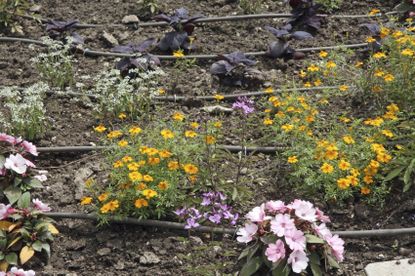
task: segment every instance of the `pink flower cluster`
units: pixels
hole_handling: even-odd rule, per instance
[[[239,242],[246,243],[256,239],[261,241],[260,237],[268,235],[277,237],[276,243],[268,244],[264,254],[268,260],[274,263],[285,259],[295,273],[299,273],[307,268],[309,260],[308,255],[310,252],[307,243],[306,233],[323,239],[325,244],[321,247],[322,251],[328,249],[330,253],[340,262],[344,260],[344,241],[337,236],[339,235],[333,235],[325,224],[330,221],[329,217],[311,203],[307,201],[297,199],[287,205],[281,201],[270,201],[254,208],[244,217],[248,220],[243,228],[240,228],[237,233]]]
[[[27,172],[28,168],[35,168],[35,165],[30,161],[23,156],[26,154],[30,154],[36,157],[38,154],[36,146],[29,142],[6,134],[4,133],[0,133],[0,146],[2,142],[13,148],[17,153],[13,154],[6,158],[4,165],[0,165],[0,176],[4,176],[7,174],[7,170],[11,170],[20,175],[24,175]]]
[[[0,272],[0,276],[35,276],[35,272],[32,270],[30,270],[26,271],[22,269],[18,269],[17,267],[12,267],[10,271],[8,273],[2,272]]]

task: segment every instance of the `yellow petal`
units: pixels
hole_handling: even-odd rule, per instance
[[[32,248],[28,246],[24,246],[21,250],[19,255],[20,259],[20,261],[22,265],[32,258],[35,252]]]

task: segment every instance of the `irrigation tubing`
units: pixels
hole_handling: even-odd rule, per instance
[[[415,235],[415,227],[412,228],[385,229],[365,230],[337,231],[334,231],[333,234],[336,234],[344,238],[363,238],[382,237],[386,237],[408,235]],[[181,230],[185,230],[185,224],[181,223],[157,220],[141,220],[133,218],[124,218],[122,219],[110,217],[108,222],[113,223],[144,226],[151,227],[156,227]],[[47,213],[47,216],[53,219],[77,219],[98,221],[98,217],[93,214],[69,213]],[[217,227],[201,226],[193,229],[191,231],[209,233],[228,234],[235,235],[237,230],[223,227]]]
[[[368,43],[360,43],[356,44],[351,44],[331,46],[315,47],[296,49],[297,52],[309,52],[325,50],[348,49],[364,48],[368,46]],[[139,54],[131,54],[108,52],[91,50],[87,48],[83,50],[81,49],[76,49],[82,51],[84,56],[96,56],[119,57],[139,57]],[[183,57],[176,57],[172,55],[153,55],[161,60],[191,59],[216,59],[222,55],[216,54],[211,54],[209,55],[201,54],[199,55],[186,55]],[[12,37],[0,37],[0,42],[20,42],[39,45],[44,46],[48,46],[41,41],[24,38]],[[260,51],[258,52],[246,52],[245,55],[250,56],[266,56],[268,52],[264,51]]]
[[[77,153],[96,151],[100,151],[105,150],[111,148],[107,146],[57,146],[55,147],[37,147],[38,152],[49,153],[67,153],[71,152],[74,153],[79,152]],[[247,147],[243,146],[225,145],[219,145],[215,148],[228,151],[233,153],[238,152],[242,152],[247,154],[250,153],[256,153],[273,154],[282,149],[286,148],[286,146],[282,145],[277,146],[273,147]]]
[[[228,16],[206,17],[200,18],[194,21],[194,23],[207,23],[220,22],[231,21],[254,20],[262,19],[285,18],[289,18],[293,15],[289,13],[266,13],[264,14],[256,14],[240,15]],[[373,15],[368,14],[354,15],[350,15],[346,14],[342,15],[338,15],[318,14],[317,16],[324,18],[343,19],[371,18],[381,17],[396,14],[399,12],[393,11],[392,12],[382,13],[377,14]],[[90,24],[78,23],[72,27],[82,29],[89,28],[112,27],[124,27],[129,25],[127,24]],[[131,24],[138,28],[143,27],[154,27],[167,26],[170,24],[166,22],[156,22],[146,22]],[[30,17],[32,16],[21,16],[27,19],[31,19],[40,20],[41,22],[46,24],[52,21],[52,19],[36,18]]]

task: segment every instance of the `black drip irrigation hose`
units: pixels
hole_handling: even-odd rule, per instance
[[[364,230],[339,231],[335,231],[332,233],[344,238],[362,238],[385,237],[408,235],[415,235],[415,227],[411,228],[386,229]],[[122,219],[111,217],[108,220],[109,223],[114,223],[152,227],[156,227],[172,229],[185,230],[185,224],[181,223],[157,220],[141,220],[133,218],[122,218]],[[75,219],[99,221],[97,216],[93,214],[69,213],[46,213],[47,216],[53,219]],[[222,227],[217,227],[202,226],[192,229],[191,231],[206,233],[229,234],[235,236],[237,229],[234,229]]]
[[[304,48],[300,49],[296,49],[297,52],[310,52],[326,50],[349,49],[363,48],[367,47],[368,43],[361,43],[357,44],[350,44],[333,46],[317,47]],[[98,51],[87,49],[81,50],[83,49],[76,49],[82,52],[84,56],[95,56],[118,57],[138,57],[141,55],[135,54],[130,54]],[[161,60],[191,59],[217,59],[222,55],[214,54],[207,55],[201,54],[199,55],[186,55],[183,57],[176,57],[172,55],[153,55]],[[10,37],[0,37],[0,42],[20,42],[39,45],[47,47],[47,45],[41,41],[24,38]],[[269,54],[265,51],[261,51],[257,52],[248,52],[244,54],[250,56],[266,56]]]
[[[43,153],[67,153],[71,152],[75,153],[76,152],[81,153],[83,152],[100,151],[112,148],[111,147],[105,146],[58,146],[54,147],[37,147],[37,151]],[[219,145],[215,148],[222,150],[228,151],[233,153],[238,152],[242,152],[247,154],[250,153],[254,153],[275,154],[279,150],[286,148],[285,144],[273,147],[246,147],[242,146],[224,145]]]
[[[265,14],[256,14],[242,15],[226,16],[208,17],[200,18],[194,21],[194,23],[208,23],[230,21],[254,20],[263,19],[286,18],[292,17],[291,13],[267,13]],[[344,19],[373,18],[386,16],[393,15],[399,13],[396,11],[391,11],[393,12],[381,13],[373,15],[368,14],[354,15],[338,15],[318,14],[317,16],[323,18]],[[127,24],[91,24],[79,23],[72,27],[82,29],[88,28],[117,27],[124,27],[129,25]],[[156,22],[146,22],[130,24],[137,28],[144,27],[152,27],[167,26],[170,24],[166,22]],[[52,21],[52,19],[38,18],[34,18],[25,14],[24,18],[29,19],[33,19],[38,20],[45,24]]]

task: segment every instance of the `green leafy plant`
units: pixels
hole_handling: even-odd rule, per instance
[[[22,90],[17,87],[6,87],[0,90],[0,100],[5,104],[0,109],[0,131],[10,133],[24,137],[30,140],[41,137],[44,132],[45,132],[46,128],[45,116],[46,110],[43,102],[46,96],[46,93],[49,89],[48,85],[40,82]]]
[[[262,7],[264,3],[264,1],[262,0],[239,0],[239,5],[244,12],[245,13],[247,14],[254,13],[258,12]]]
[[[16,17],[19,16],[26,15],[32,5],[30,0],[2,0],[0,3],[0,29],[4,28],[6,29],[10,29],[12,33],[23,33],[23,29],[21,25],[16,21]]]
[[[343,2],[343,0],[315,0],[316,3],[322,5],[323,9],[330,12],[335,10],[339,9]]]
[[[137,3],[139,5],[139,9],[140,17],[149,18],[155,14],[159,11],[159,5],[157,0],[138,0]]]

